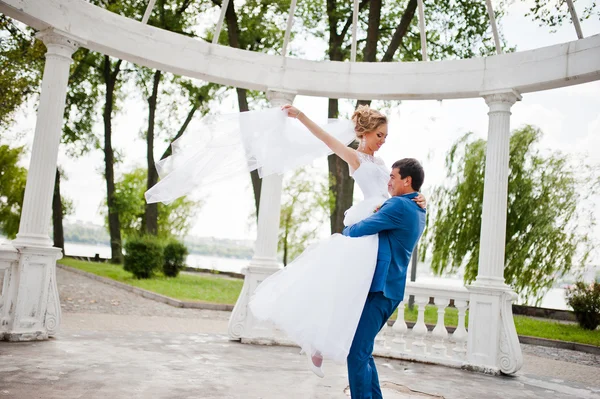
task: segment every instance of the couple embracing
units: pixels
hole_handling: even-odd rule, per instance
[[[348,164],[352,175],[366,198],[346,212],[343,234],[337,234],[310,246],[288,266],[264,280],[254,293],[249,306],[255,317],[272,322],[300,346],[307,357],[309,368],[320,377],[324,376],[322,365],[324,357],[339,363],[347,362],[351,395],[352,399],[382,398],[376,366],[372,355],[376,336],[403,299],[408,265],[413,251],[425,225],[425,200],[419,192],[424,179],[423,167],[415,159],[407,158],[395,162],[389,170],[375,153],[385,142],[387,135],[387,117],[368,107],[359,107],[352,116],[356,136],[360,143],[356,150],[350,148],[320,127],[295,107],[286,104],[283,108],[291,118],[295,118]]]

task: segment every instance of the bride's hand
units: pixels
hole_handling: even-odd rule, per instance
[[[298,109],[290,104],[287,104],[282,107],[282,110],[287,111],[287,115],[292,118],[298,118],[302,112]]]
[[[424,209],[426,209],[426,199],[420,192],[419,195],[417,197],[413,198],[413,201],[417,203],[418,206]]]

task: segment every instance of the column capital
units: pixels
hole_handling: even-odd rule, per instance
[[[67,58],[71,61],[71,55],[78,49],[81,44],[85,44],[82,41],[67,33],[53,28],[49,28],[37,33],[35,37],[43,42],[47,49],[47,56],[52,55],[61,56]]]
[[[479,94],[484,98],[489,107],[493,104],[500,104],[504,103],[510,107],[517,101],[521,101],[522,97],[518,92],[512,89],[507,90],[502,90],[483,92]]]
[[[267,98],[272,105],[275,106],[284,105],[289,103],[290,105],[294,100],[297,94],[294,92],[285,90],[277,89],[268,89],[266,93]]]

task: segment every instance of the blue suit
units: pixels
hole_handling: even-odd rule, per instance
[[[402,300],[404,296],[407,270],[413,250],[425,226],[425,211],[411,200],[419,194],[417,192],[391,198],[384,203],[378,212],[358,223],[344,229],[343,234],[350,237],[359,237],[379,233],[379,244],[376,268],[368,295],[347,360],[351,394],[353,399],[382,398],[377,372],[372,355],[375,337]]]

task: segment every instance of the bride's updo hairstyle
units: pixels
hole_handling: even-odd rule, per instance
[[[375,110],[366,105],[360,105],[355,111],[351,118],[355,125],[355,129],[356,137],[360,140],[367,133],[375,130],[382,125],[387,124],[387,117],[378,111]]]

